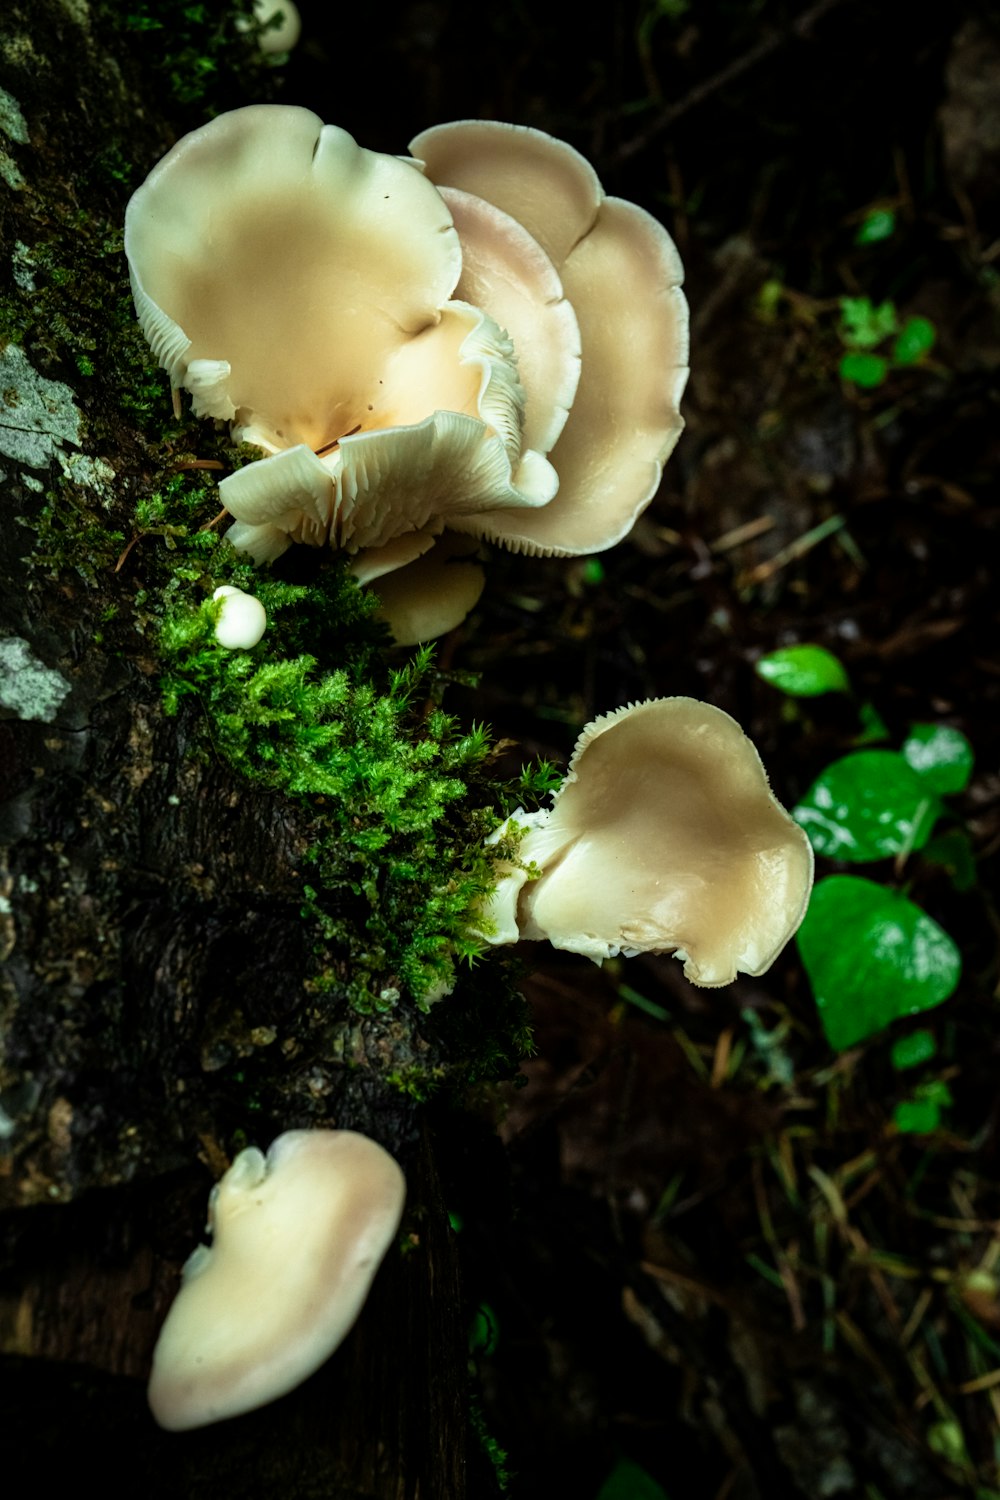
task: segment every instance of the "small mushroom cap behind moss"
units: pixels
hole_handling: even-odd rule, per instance
[[[685,975],[699,986],[718,986],[731,982],[739,971],[758,976],[768,968],[802,921],[812,884],[812,850],[804,833],[774,798],[756,748],[729,714],[697,700],[679,697],[639,703],[597,719],[581,735],[550,814],[521,840],[519,858],[542,869],[539,879],[525,883],[522,871],[508,877],[509,895],[517,900],[517,924],[521,938],[546,938],[554,945],[600,961],[617,953],[672,952],[684,961]],[[504,941],[510,926],[503,883],[488,916]]]
[[[257,41],[260,49],[265,55],[284,54],[296,46],[301,34],[301,19],[296,6],[289,0],[254,0],[253,9],[254,20],[266,28],[258,34]],[[246,21],[242,27],[239,18],[236,25],[241,29],[245,29]]]
[[[185,1266],[181,1288],[167,1316],[155,1350],[148,1395],[154,1419],[167,1430],[191,1429],[251,1411],[294,1389],[326,1360],[356,1321],[377,1270],[397,1230],[405,1196],[404,1176],[393,1158],[374,1141],[351,1131],[305,1130],[285,1133],[273,1143],[266,1157],[254,1147],[241,1152],[212,1192],[208,1214],[214,1245],[198,1247]]]

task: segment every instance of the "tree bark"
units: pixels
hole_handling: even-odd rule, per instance
[[[128,622],[143,569],[113,566],[129,530],[124,496],[148,474],[149,453],[119,399],[115,313],[129,296],[118,234],[133,159],[147,166],[192,122],[176,102],[170,119],[153,105],[163,85],[113,14],[84,0],[37,0],[8,6],[0,26],[0,245],[6,273],[0,329],[0,507],[0,1366],[7,1431],[21,1440],[4,1464],[38,1481],[85,1476],[141,1496],[218,1494],[457,1499],[466,1494],[467,1403],[463,1313],[454,1236],[448,1228],[432,1132],[417,1105],[385,1080],[428,1047],[413,1018],[356,1016],[317,1007],[307,988],[312,952],[299,917],[309,820],[301,804],[246,788],[226,765],[193,752],[198,710],[164,716],[153,647]],[[360,1322],[333,1360],[303,1387],[269,1409],[188,1436],[159,1434],[146,1410],[143,1387],[158,1327],[203,1222],[207,1192],[242,1138],[266,1146],[279,1129],[323,1124],[365,1130],[398,1156],[409,1180],[403,1247],[391,1250]],[[217,52],[235,69],[253,67],[235,31]],[[239,102],[237,83],[223,70],[217,106]]]

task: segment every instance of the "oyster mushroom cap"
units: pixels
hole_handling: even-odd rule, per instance
[[[580,366],[580,336],[577,320],[551,259],[521,224],[483,198],[445,186],[439,190],[450,211],[462,245],[463,270],[455,295],[486,311],[513,341],[519,379],[525,391],[525,418],[520,440],[522,449],[544,455],[549,452],[563,430],[579,384]]]
[[[409,150],[433,182],[480,197],[517,221],[544,250],[558,270],[575,245],[592,229],[605,195],[593,166],[569,144],[531,127],[496,121],[462,120],[431,127],[411,140]]]
[[[393,1158],[374,1141],[351,1131],[299,1130],[280,1135],[265,1156],[254,1147],[241,1152],[212,1192],[208,1212],[214,1245],[198,1247],[184,1268],[182,1285],[162,1327],[154,1355],[148,1397],[155,1420],[167,1430],[187,1430],[256,1409],[293,1389],[327,1360],[356,1320],[380,1263],[398,1228],[405,1195],[404,1176]]]
[[[379,383],[387,363],[413,337],[436,326],[461,272],[461,249],[446,206],[437,191],[410,163],[359,147],[347,132],[324,123],[308,109],[279,105],[253,105],[221,115],[180,140],[154,168],[128,204],[124,239],[137,311],[145,336],[173,382],[193,391],[196,413],[247,424],[258,419],[281,448],[301,442],[320,450],[360,426],[393,425],[394,413],[380,409]]]
[[[234,435],[272,455],[229,476],[223,497],[236,522],[229,540],[259,561],[271,561],[294,541],[359,550],[381,549],[409,531],[439,532],[452,515],[476,535],[483,510],[543,507],[555,493],[559,479],[545,455],[561,432],[579,373],[577,325],[550,260],[525,231],[479,200],[462,208],[471,241],[467,284],[494,288],[497,311],[533,350],[522,362],[534,386],[528,416],[517,354],[504,325],[457,294],[464,256],[448,204],[414,161],[364,150],[346,132],[297,107],[260,105],[228,112],[180,140],[128,203],[125,240],[135,302],[145,336],[175,385],[189,389],[196,413],[232,422]]]
[[[724,986],[740,971],[756,976],[766,970],[797,928],[805,912],[812,881],[813,857],[808,838],[772,795],[758,752],[737,723],[722,710],[689,698],[676,697],[632,705],[593,721],[581,735],[549,816],[523,839],[519,851],[522,862],[536,862],[543,874],[520,890],[516,921],[522,938],[547,938],[553,945],[600,961],[617,953],[676,952],[690,981],[703,986]]]
[[[577,555],[603,550],[623,539],[657,490],[664,465],[683,428],[678,405],[688,376],[688,308],[681,287],[684,272],[675,245],[661,224],[638,206],[605,195],[591,165],[571,147],[537,130],[495,122],[461,121],[428,129],[411,142],[410,149],[439,188],[480,196],[522,226],[549,255],[579,324],[582,363],[578,390],[549,459],[559,476],[559,490],[549,504],[533,512],[503,508],[456,526],[517,551],[536,554]]]

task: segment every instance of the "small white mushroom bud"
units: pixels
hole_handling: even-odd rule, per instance
[[[350,1131],[302,1130],[281,1134],[265,1157],[256,1147],[243,1150],[211,1192],[208,1227],[214,1237],[212,1246],[199,1245],[184,1267],[182,1285],[162,1327],[154,1355],[148,1398],[155,1421],[168,1430],[187,1430],[252,1411],[295,1388],[324,1363],[357,1319],[377,1270],[397,1230],[405,1197],[405,1177],[394,1159],[372,1139]]]
[[[215,628],[215,636],[220,645],[229,649],[250,649],[260,641],[266,627],[267,617],[265,609],[258,599],[231,585],[226,585],[215,589],[213,600],[223,600]]]

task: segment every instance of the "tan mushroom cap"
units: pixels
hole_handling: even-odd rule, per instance
[[[170,1431],[194,1428],[251,1411],[290,1391],[316,1370],[336,1348],[357,1318],[379,1265],[398,1228],[405,1195],[404,1176],[393,1158],[371,1139],[349,1131],[290,1131],[274,1141],[266,1157],[254,1147],[241,1152],[213,1191],[208,1214],[214,1245],[196,1250],[185,1267],[182,1285],[163,1325],[155,1351],[148,1395],[155,1420]]]
[[[220,418],[261,419],[281,446],[302,442],[317,450],[374,419],[389,426],[393,414],[376,412],[382,370],[402,345],[437,324],[461,272],[461,250],[447,208],[430,183],[405,160],[361,149],[347,132],[325,124],[309,110],[288,106],[255,105],[221,115],[179,141],[150,174],[128,204],[125,239],[137,309],[146,337],[174,382],[195,388],[198,411]]]
[[[522,447],[547,455],[561,434],[578,388],[580,372],[580,335],[577,320],[550,258],[524,227],[483,198],[446,187],[439,190],[450,211],[462,245],[463,267],[456,294],[468,303],[483,309],[510,336],[517,359],[518,374],[526,395]]]
[[[590,231],[605,195],[592,165],[570,145],[534,128],[501,122],[462,120],[429,128],[411,140],[409,150],[436,185],[451,187],[484,199],[518,222],[542,248],[558,270],[574,246]]]
[[[773,797],[756,748],[729,714],[696,700],[680,697],[639,703],[595,720],[581,735],[549,818],[521,842],[520,859],[540,865],[541,878],[522,887],[517,922],[523,938],[546,938],[554,945],[600,961],[617,953],[676,952],[691,982],[714,987],[731,982],[739,971],[756,976],[768,969],[803,917],[812,883],[813,852],[804,833]]]
[[[656,492],[663,467],[683,427],[678,406],[688,374],[688,312],[681,286],[683,271],[674,243],[660,223],[635,205],[606,197],[591,167],[574,149],[538,131],[492,122],[463,121],[433,128],[416,137],[410,147],[436,185],[480,196],[523,225],[550,256],[580,325],[582,356],[580,384],[564,430],[549,457],[559,476],[559,492],[545,508],[530,512],[499,510],[487,516],[477,533],[519,552],[576,555],[603,550],[621,540]]]
[[[577,380],[578,342],[575,321],[548,258],[522,230],[487,205],[472,215],[470,285],[482,282],[477,265],[507,287],[497,303],[540,352],[523,358],[535,384],[530,444],[524,443],[525,395],[511,338],[487,311],[453,296],[462,270],[462,249],[446,202],[413,162],[364,150],[345,132],[294,106],[251,106],[219,117],[177,143],[129,202],[125,240],[137,310],[150,345],[176,384],[189,388],[197,413],[234,421],[234,435],[273,455],[256,473],[248,464],[227,479],[223,497],[236,522],[229,540],[259,561],[272,560],[294,540],[361,551],[424,528],[439,531],[452,514],[477,533],[480,511],[542,506],[554,495],[559,480],[544,456],[562,428]]]

